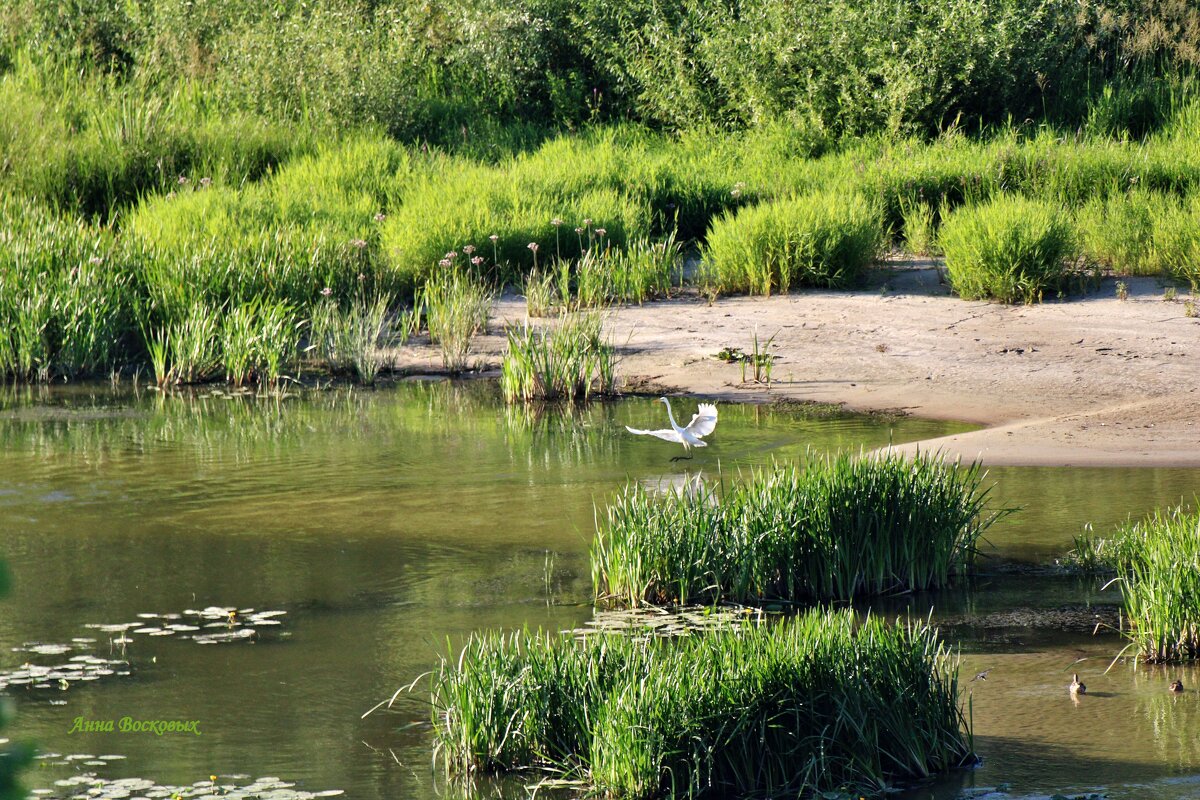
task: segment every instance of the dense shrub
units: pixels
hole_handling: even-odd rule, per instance
[[[959,209],[948,216],[939,232],[939,242],[945,254],[947,270],[952,289],[965,299],[995,299],[1004,302],[1033,302],[1041,299],[1044,292],[1063,288],[1077,251],[1072,225],[1060,208],[1047,202],[1004,194],[980,205]]]

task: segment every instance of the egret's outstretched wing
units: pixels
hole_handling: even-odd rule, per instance
[[[703,437],[712,433],[715,429],[718,419],[718,413],[714,404],[700,404],[698,411],[685,429],[694,436]]]
[[[649,435],[671,442],[682,443],[681,436],[672,429],[652,430],[641,430],[626,426],[627,430],[631,433],[639,435]]]

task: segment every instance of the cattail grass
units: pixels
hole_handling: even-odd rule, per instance
[[[1200,511],[1187,511],[1181,506],[1159,511],[1139,522],[1127,524],[1117,531],[1104,558],[1115,566],[1124,606],[1123,631],[1141,659],[1150,663],[1200,659]]]
[[[626,605],[732,601],[736,602],[848,600],[856,596],[945,587],[971,568],[980,536],[1003,512],[985,512],[986,491],[978,463],[962,469],[928,453],[909,458],[892,453],[854,458],[845,453],[828,457],[810,457],[801,465],[774,465],[719,487],[702,486],[695,492],[671,492],[656,496],[637,484],[630,485],[611,502],[595,536],[591,556],[594,589],[599,600]]]
[[[827,791],[873,794],[974,762],[969,725],[958,703],[957,662],[938,641],[935,631],[920,622],[888,625],[876,617],[856,618],[852,612],[815,610],[774,624],[745,624],[673,641],[597,634],[580,641],[566,634],[486,633],[472,637],[458,656],[445,657],[430,677],[437,756],[454,775],[531,769],[582,781],[596,794],[632,800],[665,796],[808,796]]]
[[[603,337],[603,319],[599,313],[581,314],[563,314],[556,324],[535,328],[528,325],[507,328],[508,347],[502,360],[501,389],[507,402],[546,400],[563,400],[570,402],[586,399],[594,393],[605,394],[611,392],[615,378],[615,350]]]

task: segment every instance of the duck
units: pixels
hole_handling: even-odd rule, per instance
[[[1086,685],[1080,682],[1078,674],[1074,673],[1072,681],[1068,688],[1072,695],[1085,694],[1086,692]]]
[[[1181,680],[1177,678],[1170,683],[1169,687],[1169,691],[1173,693],[1181,693],[1185,690],[1183,684]]]

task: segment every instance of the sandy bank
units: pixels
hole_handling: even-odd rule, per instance
[[[779,398],[839,403],[858,410],[898,409],[919,416],[965,420],[987,425],[983,430],[920,443],[992,465],[1075,465],[1200,466],[1200,319],[1186,317],[1183,291],[1174,302],[1163,302],[1163,287],[1152,278],[1127,279],[1129,299],[1117,300],[1111,279],[1086,296],[1028,306],[1007,306],[958,300],[940,282],[934,268],[913,268],[881,272],[870,288],[853,292],[812,291],[771,298],[724,298],[711,305],[695,296],[616,310],[608,323],[621,353],[620,373],[637,385],[661,386],[728,401],[767,401]],[[775,335],[771,351],[778,356],[770,389],[741,383],[741,367],[714,357],[725,346],[749,350],[755,325],[762,340]],[[477,342],[481,359],[495,361],[503,348],[502,321],[524,318],[524,301],[508,297],[498,303],[491,334]],[[407,358],[434,364],[434,352],[419,348]]]

